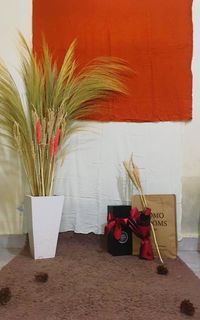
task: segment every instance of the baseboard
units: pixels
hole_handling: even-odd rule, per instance
[[[24,235],[0,235],[0,248],[6,248],[10,249],[11,248],[15,248],[20,249],[24,247],[26,239],[26,235],[22,234]]]
[[[182,239],[182,240],[178,242],[178,250],[183,251],[200,251],[200,238],[194,237],[196,238],[189,237],[185,237],[183,238]]]

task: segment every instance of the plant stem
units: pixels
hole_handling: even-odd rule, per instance
[[[39,147],[39,153],[40,163],[41,177],[42,192],[42,195],[45,196],[44,181],[43,165],[42,157],[41,148],[41,144]]]
[[[51,195],[52,191],[53,183],[55,168],[55,159],[53,156],[53,161],[52,159],[53,165],[51,167],[52,171],[51,169],[50,178],[50,184],[49,195]]]
[[[155,232],[153,224],[151,222],[151,227],[153,235],[154,241],[158,255],[159,255],[159,258],[162,264],[164,264],[161,254],[159,248],[157,241]]]

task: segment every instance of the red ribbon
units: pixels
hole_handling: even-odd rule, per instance
[[[116,240],[120,240],[121,238],[122,230],[122,226],[128,224],[128,218],[122,218],[114,217],[112,213],[108,213],[108,217],[107,220],[108,222],[106,226],[105,227],[105,235],[107,235],[114,227],[114,237]]]
[[[139,253],[140,258],[148,260],[153,260],[154,258],[151,242],[150,235],[151,235],[151,231],[150,220],[151,210],[150,208],[146,208],[145,212],[143,214],[143,220],[141,214],[138,210],[137,208],[133,208],[130,215],[129,220],[129,226],[136,236],[140,238],[141,240],[140,255]]]
[[[139,255],[141,259],[152,260],[154,259],[153,251],[152,248],[151,241],[148,237],[148,239],[145,239],[141,240],[141,244],[140,251]]]

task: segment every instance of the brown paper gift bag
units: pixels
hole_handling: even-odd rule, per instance
[[[152,214],[151,221],[154,226],[154,228],[156,235],[160,251],[162,256],[165,257],[174,259],[177,255],[177,242],[176,219],[176,199],[175,195],[145,195],[147,202],[147,207],[151,208]],[[132,207],[137,207],[140,212],[143,208],[142,205],[141,200],[139,195],[134,195],[132,198]],[[133,255],[138,255],[140,247],[140,239],[133,234]],[[154,243],[153,236],[151,236],[152,243],[154,255],[157,256],[157,252]]]

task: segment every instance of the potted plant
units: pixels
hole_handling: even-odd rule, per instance
[[[30,190],[30,195],[25,198],[25,212],[28,216],[28,229],[31,252],[34,258],[47,258],[55,256],[58,235],[64,198],[63,196],[54,196],[53,185],[57,162],[63,155],[63,147],[66,141],[73,132],[79,129],[76,120],[80,119],[97,108],[104,101],[113,94],[126,94],[126,88],[122,81],[120,76],[128,70],[127,66],[122,60],[115,58],[99,58],[92,61],[89,65],[78,71],[74,53],[76,41],[72,42],[67,51],[60,69],[53,59],[45,40],[42,47],[42,55],[39,59],[34,51],[30,49],[24,37],[20,34],[21,48],[20,52],[21,62],[21,74],[25,92],[23,97],[7,67],[1,62],[0,67],[0,133],[7,141],[9,145],[15,148],[19,155],[23,166]]]

